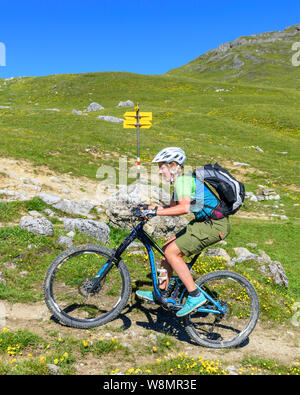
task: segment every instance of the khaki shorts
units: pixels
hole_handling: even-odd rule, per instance
[[[230,224],[228,216],[218,220],[212,220],[212,223],[208,222],[198,222],[194,220],[189,223],[186,227],[176,234],[175,245],[181,250],[184,255],[188,257],[199,253],[205,248],[227,237],[230,232]]]

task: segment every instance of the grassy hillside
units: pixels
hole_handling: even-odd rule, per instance
[[[262,185],[273,188],[281,196],[279,201],[247,202],[238,215],[232,218],[232,230],[227,247],[233,256],[233,248],[250,242],[258,244],[253,252],[263,249],[273,259],[281,262],[289,279],[289,287],[286,291],[257,278],[263,285],[262,317],[275,321],[291,318],[292,299],[299,301],[300,280],[298,259],[300,206],[300,166],[299,159],[300,137],[300,67],[290,66],[291,44],[300,39],[298,27],[291,27],[282,32],[274,32],[252,37],[244,37],[201,56],[188,64],[164,75],[147,76],[129,73],[109,72],[0,79],[0,157],[24,159],[37,166],[44,165],[58,174],[70,173],[75,177],[84,176],[95,180],[98,167],[104,164],[118,168],[120,157],[125,156],[134,164],[136,156],[136,134],[134,130],[123,129],[122,124],[97,119],[97,115],[111,115],[121,118],[130,108],[117,108],[118,103],[129,99],[140,104],[141,110],[153,112],[153,128],[141,131],[141,162],[149,171],[151,158],[164,146],[179,146],[186,151],[189,165],[193,167],[216,161],[227,168],[244,183],[248,192],[254,192]],[[41,284],[48,265],[61,250],[54,241],[64,232],[54,219],[55,233],[53,237],[36,236],[15,226],[8,226],[11,221],[18,221],[23,214],[33,209],[42,212],[46,206],[38,199],[27,202],[0,203],[0,261],[8,265],[3,268],[7,284],[0,284],[0,298],[12,302],[34,302],[43,300]],[[105,109],[97,112],[88,112],[86,116],[73,114],[72,110],[82,111],[92,102],[100,103]],[[139,272],[134,259],[129,258],[128,263],[136,279],[147,274]],[[245,264],[239,269],[253,275],[253,266]],[[90,241],[88,237],[76,234],[75,243]],[[111,247],[120,236],[116,230],[112,238]],[[284,215],[289,219],[268,216],[273,213]],[[235,161],[249,164],[249,166],[234,165]],[[24,276],[19,275],[20,269],[28,273]],[[36,245],[34,250],[27,247],[31,244]]]

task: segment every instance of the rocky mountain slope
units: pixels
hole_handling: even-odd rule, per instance
[[[246,36],[242,36],[233,41],[222,44],[215,49],[210,50],[185,65],[181,67],[170,71],[169,74],[181,74],[197,78],[231,82],[237,81],[258,84],[268,84],[272,82],[272,85],[293,88],[300,88],[300,68],[293,65],[292,57],[296,54],[296,48],[292,46],[300,40],[300,23],[286,28],[282,31],[274,31]]]

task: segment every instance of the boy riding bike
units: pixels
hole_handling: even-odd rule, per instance
[[[200,209],[194,204],[196,192],[196,185],[195,176],[183,174],[183,166],[186,160],[186,156],[184,151],[177,147],[167,147],[159,152],[151,163],[157,163],[159,167],[159,173],[162,174],[166,181],[174,184],[174,193],[169,206],[162,207],[160,206],[142,205],[143,213],[146,217],[148,213],[152,215],[173,216],[186,214],[190,211],[194,211],[195,219],[190,222],[187,226],[164,244],[163,249],[166,257],[162,259],[161,266],[165,271],[166,275],[164,279],[160,284],[160,289],[163,295],[167,289],[174,269],[185,286],[189,294],[185,304],[176,314],[179,318],[188,314],[205,303],[207,299],[204,296],[201,291],[196,285],[186,264],[182,258],[184,256],[188,257],[197,254],[205,248],[227,237],[230,231],[230,225],[228,216],[222,215],[218,208],[218,200],[212,191],[203,184],[201,200],[203,204]],[[147,300],[155,302],[154,292],[137,290],[136,295]]]

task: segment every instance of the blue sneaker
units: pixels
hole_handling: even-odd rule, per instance
[[[144,291],[138,290],[137,292],[136,290],[136,295],[139,297],[151,302],[155,302],[155,296],[153,291]]]
[[[188,296],[185,304],[184,305],[176,314],[177,317],[182,317],[189,314],[194,310],[204,304],[207,300],[201,292],[201,295],[197,297]]]

